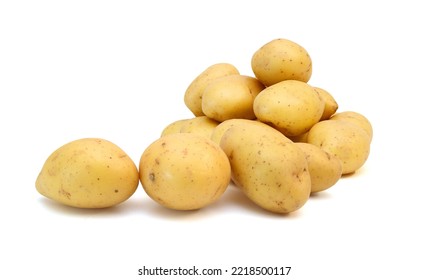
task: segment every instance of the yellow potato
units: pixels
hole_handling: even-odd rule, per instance
[[[265,126],[269,126],[257,120],[239,119],[231,119],[222,122],[213,130],[211,136],[211,140],[218,144],[220,144],[221,139],[224,133],[231,127],[237,125],[252,125]]]
[[[363,115],[359,113],[351,111],[344,111],[346,112],[341,112],[334,115],[329,119],[336,120],[343,120],[348,121],[355,124],[359,126],[369,135],[370,141],[372,140],[373,136],[373,129],[371,124],[369,120]]]
[[[297,143],[307,143],[307,140],[308,132],[295,136],[289,136],[288,138],[294,142]]]
[[[264,85],[269,86],[285,80],[296,80],[304,82],[308,82],[312,73],[312,61],[307,51],[301,46],[296,43],[286,39],[276,39],[267,43],[254,53],[251,62],[252,69],[257,79],[261,81]]]
[[[314,124],[318,122],[324,110],[324,102],[314,88],[303,82],[290,80],[280,82],[265,89],[258,94],[254,101],[254,110],[255,114],[260,121],[271,124],[287,136],[295,136],[303,134],[308,131]]]
[[[370,139],[367,133],[360,127],[350,122],[341,120],[326,120],[318,123],[311,128],[308,135],[308,143],[318,146],[323,150],[341,160],[342,164],[342,174],[349,174],[354,172],[364,165],[369,155],[370,151]]]
[[[342,165],[341,161],[337,158],[331,155],[320,148],[312,144],[304,143],[296,143],[297,146],[305,153],[308,164],[309,172],[311,179],[311,193],[323,191],[331,187],[336,184],[341,177],[342,173]]]
[[[145,191],[156,202],[168,208],[179,210],[192,210],[202,208],[216,201],[225,191],[230,181],[231,170],[228,159],[219,146],[206,137],[195,134],[187,133],[177,133],[164,136],[152,143],[143,153],[141,157],[139,166],[140,174],[140,180]]]
[[[218,78],[230,75],[235,75],[240,73],[235,66],[227,63],[219,63],[211,66],[206,69],[195,78],[187,88],[184,96],[184,100],[185,104],[195,116],[203,116],[202,107],[202,94],[207,85],[212,81]]]
[[[176,121],[175,121],[166,126],[161,133],[161,136],[163,136],[174,133],[180,133],[180,131],[182,127],[189,119],[181,119]]]
[[[338,105],[336,101],[332,95],[330,93],[323,89],[318,87],[314,87],[314,88],[318,93],[320,96],[324,101],[325,105],[323,113],[320,119],[320,121],[329,119],[337,110],[338,109]]]
[[[253,102],[258,93],[266,87],[256,79],[252,77],[241,75],[230,75],[213,80],[204,90],[202,96],[202,110],[205,115],[220,122],[230,119],[242,118],[243,119],[255,119],[253,108]]]
[[[311,183],[305,154],[292,142],[278,131],[268,126],[248,125],[235,125],[227,130],[224,134],[221,140],[220,145],[228,157],[232,168],[232,180],[240,187],[247,197],[262,208],[275,213],[289,213],[295,211],[300,208],[305,204],[309,197],[311,189]]]
[[[36,181],[36,188],[39,193],[51,199],[63,204],[80,208],[103,208],[116,205],[128,199],[135,191],[139,183],[139,177],[137,168],[134,163],[123,150],[114,144],[106,140],[94,138],[85,138],[70,142],[59,148],[50,155],[46,161]]]
[[[216,121],[205,116],[201,116],[190,119],[189,119],[185,122],[183,124],[180,129],[180,133],[194,133],[210,138],[213,130],[216,128],[219,123],[219,122]]]

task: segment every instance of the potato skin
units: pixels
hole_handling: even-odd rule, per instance
[[[307,142],[317,146],[328,153],[338,158],[342,163],[342,175],[352,173],[362,167],[368,158],[370,151],[370,139],[367,133],[360,127],[350,122],[341,120],[326,120],[318,123],[312,127],[308,134]]]
[[[103,139],[95,138],[86,138],[76,140],[66,144],[59,148],[50,155],[46,161],[36,181],[36,188],[39,193],[53,200],[66,205],[79,208],[104,208],[113,206],[125,201],[134,193],[139,183],[139,179],[137,167],[125,152],[113,143]]]
[[[201,135],[205,137],[210,138],[213,130],[216,128],[219,123],[219,122],[216,121],[205,116],[198,116],[200,117],[196,117],[186,120],[188,121],[183,122],[179,132],[182,133],[193,133]]]
[[[230,128],[236,125],[253,125],[264,126],[268,126],[268,125],[262,122],[256,120],[240,119],[230,119],[220,123],[212,132],[211,136],[211,140],[220,145],[221,139],[226,131]]]
[[[167,125],[162,131],[160,136],[163,136],[174,133],[180,133],[180,131],[182,127],[189,119],[179,119],[181,120],[177,120]]]
[[[204,90],[202,96],[202,110],[205,115],[220,122],[230,119],[242,118],[243,119],[256,119],[253,109],[253,102],[258,93],[266,87],[255,78],[243,75],[230,75],[213,80]]]
[[[267,43],[254,53],[251,62],[252,69],[257,79],[261,81],[264,85],[269,86],[285,80],[296,80],[304,82],[308,82],[312,73],[312,61],[307,51],[301,45],[289,40],[280,38],[271,41]]]
[[[202,110],[202,95],[204,90],[210,82],[218,78],[230,75],[240,74],[236,67],[231,64],[227,63],[218,63],[208,67],[193,80],[188,87],[185,92],[184,97],[184,103],[195,116],[203,116],[204,114]]]
[[[259,206],[266,210],[276,213],[289,213],[295,211],[303,206],[308,199],[311,189],[310,177],[307,164],[304,153],[293,143],[278,131],[270,127],[266,127],[253,125],[237,125],[228,129],[224,134],[221,140],[220,145],[227,155],[231,164],[233,181],[238,185],[249,199]]]
[[[337,183],[341,177],[342,173],[342,165],[341,161],[337,158],[331,155],[320,148],[314,145],[306,143],[296,143],[297,146],[305,153],[308,164],[309,172],[311,179],[311,193],[323,191],[331,187]]]
[[[167,208],[178,210],[193,210],[203,208],[216,201],[225,191],[230,181],[231,170],[228,159],[219,146],[206,137],[197,134],[189,133],[177,133],[164,136],[155,141],[145,149],[140,159],[139,169],[140,175],[140,180],[145,191],[153,200]]]
[[[330,119],[333,120],[341,120],[348,121],[362,128],[369,135],[370,141],[372,141],[373,135],[373,129],[371,124],[369,120],[363,115],[357,112],[351,111],[345,111],[333,115]]]
[[[324,102],[320,97],[313,87],[303,82],[290,80],[280,82],[265,89],[258,94],[254,101],[254,110],[255,114],[260,121],[271,124],[287,136],[295,136],[303,134],[308,131],[314,124],[318,122],[321,117],[324,110]]]
[[[325,106],[324,107],[323,113],[320,119],[320,121],[329,119],[338,109],[338,104],[332,95],[327,91],[323,89],[318,87],[313,87],[324,101]]]

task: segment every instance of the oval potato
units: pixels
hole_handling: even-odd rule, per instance
[[[301,45],[289,40],[280,38],[270,41],[264,45],[254,53],[251,62],[252,69],[257,79],[261,81],[264,85],[269,86],[285,80],[296,80],[304,82],[308,82],[312,73],[312,61],[307,51]]]
[[[254,98],[266,87],[255,78],[242,75],[230,75],[213,80],[204,90],[202,96],[202,110],[205,115],[220,122],[230,119],[235,119],[239,118],[244,119],[256,119],[253,109],[253,104]]]
[[[229,161],[225,154],[219,146],[206,137],[197,134],[185,133],[177,133],[164,136],[155,141],[145,149],[141,157],[139,166],[140,180],[145,191],[156,202],[170,209],[183,210],[193,210],[202,208],[216,201],[224,192],[229,184],[231,172]]]
[[[324,102],[320,97],[313,87],[303,82],[290,80],[280,82],[265,89],[258,94],[254,101],[254,110],[255,114],[260,121],[271,124],[287,136],[295,136],[303,134],[308,131],[314,124],[318,122],[321,117],[324,110]]]
[[[125,152],[113,143],[103,139],[95,138],[85,138],[70,142],[60,147],[49,156],[36,180],[36,188],[39,193],[51,199],[63,204],[79,208],[104,208],[113,206],[125,201],[134,193],[139,183],[139,177],[137,167]]]
[[[367,133],[360,127],[350,122],[341,120],[326,120],[318,123],[312,127],[308,134],[308,143],[318,146],[325,151],[341,160],[342,164],[342,174],[350,174],[361,168],[368,158],[370,151],[370,139]]]
[[[218,63],[208,67],[193,80],[186,90],[184,96],[184,100],[185,104],[189,109],[195,116],[203,116],[204,114],[202,110],[202,95],[204,90],[210,82],[216,79],[224,76],[240,74],[236,67],[231,64],[227,63]]]

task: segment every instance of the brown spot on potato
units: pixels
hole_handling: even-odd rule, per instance
[[[155,174],[151,172],[150,174],[149,172],[149,180],[153,182],[155,181]]]

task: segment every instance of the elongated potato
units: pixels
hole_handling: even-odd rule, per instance
[[[232,174],[233,181],[241,188],[248,198],[261,207],[269,211],[276,213],[289,213],[295,211],[303,206],[308,199],[311,189],[311,183],[305,154],[290,140],[273,128],[253,125],[237,125],[228,129],[224,134],[221,140],[220,145],[228,157],[231,164]]]

